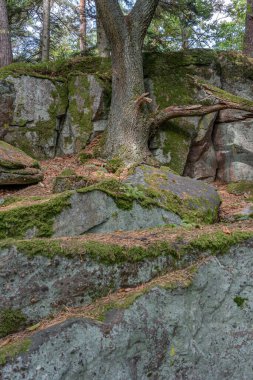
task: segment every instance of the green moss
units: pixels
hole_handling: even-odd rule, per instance
[[[9,309],[1,309],[0,312],[0,338],[4,337],[15,332],[19,331],[21,328],[25,326],[26,322],[26,318],[23,313],[19,310]]]
[[[186,160],[189,152],[189,148],[191,143],[191,132],[194,128],[194,125],[188,122],[184,119],[176,119],[173,121],[171,121],[161,128],[161,133],[160,138],[163,140],[159,143],[163,148],[163,155],[168,158],[168,166],[178,174],[182,176],[184,169]]]
[[[70,168],[67,168],[63,170],[59,175],[59,177],[63,177],[76,176],[76,174],[74,170]]]
[[[124,167],[124,161],[119,157],[115,157],[110,160],[107,161],[106,164],[105,168],[110,172],[115,173],[119,171],[120,169]]]
[[[71,120],[71,122],[75,127],[79,127],[80,133],[80,139],[79,143],[79,148],[84,148],[92,131],[92,115],[91,102],[89,90],[89,83],[87,75],[81,75],[76,76],[72,76],[69,80],[68,86],[69,96],[69,107],[68,109]]]
[[[70,205],[69,200],[71,193],[64,193],[64,194],[57,196],[43,202],[27,205],[29,206],[21,206],[0,212],[0,239],[15,237],[16,238],[23,238],[29,229],[37,229],[36,235],[39,237],[48,237],[52,235],[53,231],[53,225],[55,216],[59,214],[62,210]]]
[[[242,308],[247,300],[249,299],[245,298],[244,298],[240,296],[236,296],[234,299],[234,301],[237,305],[237,306]]]
[[[80,163],[84,164],[85,163],[90,159],[94,156],[93,155],[89,153],[81,152],[80,154],[79,152],[78,158],[80,162]]]
[[[200,79],[199,79],[195,82],[201,87],[203,86],[208,89],[216,96],[220,99],[223,100],[230,102],[237,103],[240,105],[249,107],[253,107],[253,101],[237,96],[223,90],[222,89],[205,82],[204,80]]]
[[[31,345],[31,340],[26,338],[26,339],[21,340],[13,343],[8,344],[0,348],[0,365],[2,366],[13,359],[17,356],[28,351]]]
[[[204,234],[196,239],[189,243],[189,245],[183,248],[184,252],[194,251],[201,252],[209,251],[213,255],[226,253],[231,247],[240,243],[248,239],[253,238],[253,232],[245,232],[237,231],[230,234],[226,234],[222,232],[217,232],[214,234]]]
[[[232,194],[239,195],[248,194],[251,196],[253,196],[253,182],[251,181],[239,181],[241,182],[231,183],[227,186],[227,188],[228,192]]]
[[[70,59],[54,61],[34,64],[24,63],[14,63],[8,66],[6,66],[0,69],[0,79],[4,79],[10,75],[17,77],[23,75],[27,75],[47,79],[61,81],[66,81],[68,75],[74,72],[77,73],[85,73],[96,74],[102,78],[110,76],[111,71],[111,67],[110,60],[105,58],[95,57],[79,57],[81,56]]]
[[[159,241],[145,248],[138,246],[130,247],[126,247],[118,245],[93,241],[85,241],[77,239],[64,240],[50,239],[15,240],[9,239],[0,241],[0,249],[8,248],[14,246],[21,252],[32,258],[38,255],[50,258],[57,256],[61,256],[69,258],[82,257],[82,256],[92,258],[94,261],[109,265],[125,263],[134,263],[143,261],[146,259],[154,259],[160,256],[171,256],[176,262],[182,258],[185,254],[201,254],[205,252],[209,252],[214,255],[226,253],[230,247],[234,246],[253,237],[253,233],[237,231],[228,235],[221,232],[207,234],[203,234],[199,237],[188,242],[176,238],[174,242]]]

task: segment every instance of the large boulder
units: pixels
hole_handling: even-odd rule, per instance
[[[114,308],[107,313],[103,323],[81,317],[69,319],[2,347],[1,352],[2,380],[20,380],[24,378],[28,380],[49,378],[54,380],[67,379],[98,379],[111,380],[148,379],[171,380],[180,379],[235,380],[252,378],[252,366],[253,344],[252,340],[253,300],[252,286],[253,244],[252,240],[230,249],[229,253],[220,257],[211,259],[201,266],[193,276],[193,271],[187,273],[188,279],[183,286],[178,272],[173,283],[173,276],[157,283],[152,289],[140,288],[129,296],[121,296],[110,304],[106,303],[90,308],[86,313],[100,316],[99,312]],[[192,272],[193,280],[189,281]]]
[[[0,141],[0,185],[26,185],[36,183],[43,179],[43,175],[39,167],[38,162],[33,159],[20,150],[6,143],[7,142]]]
[[[182,209],[186,206],[188,209],[189,215],[192,214],[198,215],[207,220],[210,218],[210,222],[217,218],[217,212],[220,204],[220,200],[217,192],[215,188],[203,182],[193,179],[176,175],[167,167],[163,167],[160,169],[149,166],[142,165],[142,166],[136,168],[135,172],[125,181],[135,186],[141,185],[147,188],[158,192],[158,198],[161,196],[168,197],[168,203],[173,203],[173,196],[174,198],[174,206]],[[187,211],[185,217],[187,220]]]

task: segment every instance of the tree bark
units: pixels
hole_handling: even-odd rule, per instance
[[[86,33],[86,0],[80,0],[80,50],[81,52],[85,52],[87,48]]]
[[[12,51],[10,34],[9,27],[7,11],[6,4],[5,0],[0,0],[0,67],[2,67],[8,65],[13,62],[12,61]]]
[[[96,24],[97,28],[97,46],[98,52],[100,57],[109,57],[110,55],[110,51],[109,42],[106,35],[102,24],[98,16],[97,18]]]
[[[42,61],[48,61],[49,59],[50,39],[50,17],[51,1],[49,0],[43,0],[43,21],[42,40],[42,48],[41,57]]]
[[[244,50],[244,54],[248,55],[249,57],[253,57],[253,0],[247,0],[247,5],[246,20],[245,31]]]
[[[102,23],[111,48],[112,66],[112,96],[105,149],[105,153],[107,157],[119,156],[127,163],[145,160],[150,154],[148,148],[149,130],[148,132],[147,120],[149,113],[145,102],[138,103],[138,99],[145,93],[143,73],[142,48],[147,29],[151,21],[159,0],[138,0],[130,13],[126,16],[123,15],[118,1],[112,0],[96,0],[98,16]]]

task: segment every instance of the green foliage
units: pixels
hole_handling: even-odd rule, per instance
[[[8,335],[18,331],[23,327],[25,326],[26,322],[26,318],[20,310],[8,309],[1,309],[0,312],[0,338],[1,338]]]

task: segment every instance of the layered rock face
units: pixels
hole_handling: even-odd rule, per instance
[[[251,358],[253,353],[252,330],[252,281],[251,270],[253,263],[253,241],[248,241],[235,246],[224,256],[210,259],[197,270],[192,282],[184,287],[167,288],[162,286],[156,287],[141,295],[125,311],[121,309],[107,313],[104,323],[82,318],[71,319],[35,334],[18,343],[24,352],[14,354],[11,360],[5,361],[1,371],[2,380],[37,379],[101,379],[110,380],[149,379],[174,380],[178,379],[211,380],[230,379],[228,380],[250,379],[252,374]]]
[[[0,141],[0,185],[26,185],[36,183],[43,179],[43,175],[38,163],[33,159],[20,150],[6,143],[7,142]]]

